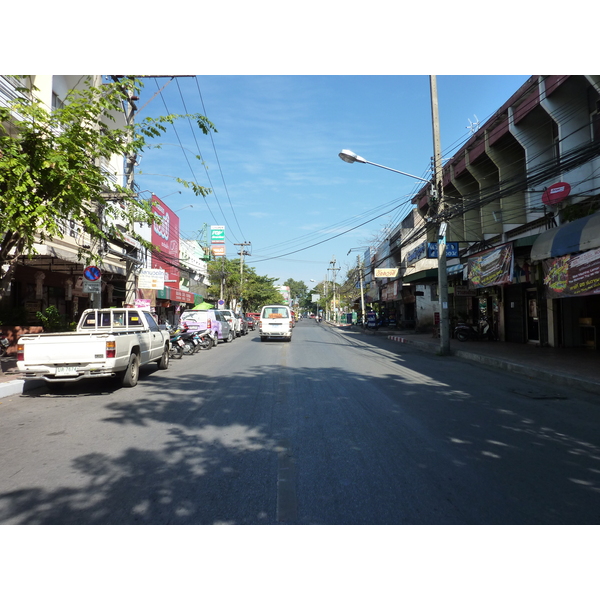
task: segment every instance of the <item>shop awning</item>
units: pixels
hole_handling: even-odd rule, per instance
[[[531,255],[532,261],[540,261],[549,258],[562,256],[573,253],[585,251],[600,247],[600,212],[588,216],[546,231],[540,234],[532,246]]]
[[[462,264],[458,264],[447,267],[447,274],[450,275],[455,275],[463,272],[466,265]]]
[[[76,253],[63,248],[46,244],[35,244],[34,247],[38,253],[27,260],[34,263],[37,259],[42,259],[45,257],[49,257],[53,259],[57,259],[65,262],[80,265],[82,271],[86,263],[84,258],[80,259]],[[122,266],[116,265],[114,260],[107,260],[99,267],[103,273],[110,273],[122,275],[126,275],[126,269]]]
[[[171,288],[166,285],[163,290],[156,290],[156,299],[163,299],[180,302],[184,303],[195,304],[195,296],[193,293],[175,288]]]

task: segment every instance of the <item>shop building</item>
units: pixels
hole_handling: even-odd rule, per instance
[[[446,241],[458,245],[458,260],[448,261],[449,301],[450,319],[469,318],[475,322],[483,316],[491,322],[500,340],[564,347],[584,346],[597,349],[596,327],[600,325],[600,282],[596,252],[600,245],[600,229],[597,212],[600,207],[600,76],[533,76],[494,114],[443,167],[444,206],[432,207],[430,186],[424,186],[412,201],[419,213],[428,223],[422,236],[426,242],[436,242],[438,224],[441,219],[448,223]],[[407,261],[402,284],[428,284],[433,289],[437,280],[437,266],[409,274],[408,258],[413,261],[419,240],[411,240],[408,232],[400,235],[403,259]]]

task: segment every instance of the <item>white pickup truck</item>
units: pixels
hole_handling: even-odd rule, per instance
[[[64,333],[25,334],[18,340],[17,366],[23,380],[44,380],[51,386],[80,380],[85,378],[118,377],[125,387],[133,387],[137,384],[140,366],[155,361],[160,369],[167,369],[169,365],[170,336],[166,330],[160,327],[149,312],[132,308],[90,309],[83,312],[76,331]]]

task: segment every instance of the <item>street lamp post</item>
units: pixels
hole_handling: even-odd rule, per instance
[[[450,355],[447,275],[446,268],[446,237],[447,222],[441,222],[437,233],[438,255],[438,292],[440,311],[440,355]],[[438,109],[436,76],[430,76],[433,139],[434,151],[434,184],[432,188],[432,196],[436,198],[436,210],[439,215],[443,210],[443,196],[442,165],[440,143]],[[339,157],[346,162],[351,163],[357,162],[365,164],[370,164],[388,170],[431,184],[431,181],[411,174],[369,161],[349,150],[345,149],[339,153]]]

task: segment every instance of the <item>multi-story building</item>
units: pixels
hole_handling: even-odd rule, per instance
[[[137,249],[140,245],[127,235],[103,245],[99,252],[104,256],[101,268],[101,292],[93,294],[85,290],[84,271],[88,265],[78,255],[80,250],[93,247],[99,242],[91,237],[81,224],[65,217],[59,225],[63,237],[48,238],[35,245],[36,254],[31,256],[21,256],[12,272],[10,292],[3,297],[1,307],[3,324],[33,324],[37,322],[36,313],[54,305],[66,321],[75,320],[81,311],[92,304],[108,306],[120,304],[125,296],[126,264],[128,253]],[[82,85],[87,76],[32,75],[23,80],[7,76],[0,76],[0,103],[4,104],[20,95],[26,97],[26,92],[18,91],[18,87],[26,87],[51,111],[61,107],[69,91]],[[113,156],[111,160],[103,160],[101,167],[106,176],[106,192],[110,192],[114,185],[123,183],[123,156]],[[124,115],[115,114],[116,122],[107,121],[106,126],[122,127],[125,123]],[[91,76],[93,85],[100,85],[101,76]],[[113,222],[117,229],[124,229],[121,223]]]
[[[419,265],[418,250],[411,242],[436,242],[439,222],[448,222],[446,240],[458,246],[459,259],[448,261],[450,319],[487,317],[502,340],[565,347],[581,346],[596,347],[596,328],[600,323],[600,195],[600,76],[573,76],[533,76],[502,105],[443,167],[443,204],[437,207],[432,201],[429,185],[424,186],[412,200],[426,226],[420,240],[400,231],[392,235],[392,251],[401,249],[401,261],[404,266],[403,285],[421,283],[435,290],[437,283],[437,260],[415,273],[410,273],[411,263]],[[404,301],[402,309],[407,312],[409,303]]]

